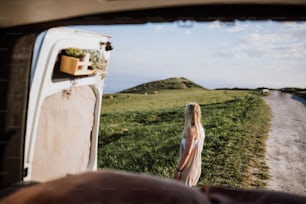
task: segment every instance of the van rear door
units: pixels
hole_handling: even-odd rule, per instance
[[[78,30],[63,28],[54,28],[47,31],[41,38],[41,43],[38,42],[36,48],[33,60],[26,126],[24,153],[24,181],[45,181],[63,176],[97,169],[98,130],[103,90],[105,75],[107,71],[111,46],[109,42],[110,37],[106,35],[102,35]]]

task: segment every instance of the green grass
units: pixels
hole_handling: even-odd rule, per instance
[[[271,114],[270,110],[265,104],[261,98],[250,91],[239,91],[225,90],[211,91],[195,88],[186,90],[170,90],[159,91],[159,94],[146,95],[140,94],[115,94],[112,99],[107,96],[103,98],[99,143],[98,160],[99,168],[110,168],[152,174],[167,178],[171,178],[178,160],[179,144],[184,122],[184,107],[187,102],[196,102],[201,105],[202,113],[202,122],[205,128],[206,136],[202,158],[202,173],[199,184],[218,185],[233,187],[264,187],[267,176],[267,167],[264,161],[265,148],[264,144],[268,131]]]
[[[238,98],[246,95],[250,93],[246,91],[231,91],[227,90],[209,91],[201,89],[193,88],[194,89],[172,90],[160,90],[158,94],[147,94],[149,95],[141,94],[125,93],[112,95],[113,99],[109,99],[110,95],[106,94],[103,99],[102,113],[110,113],[132,111],[139,111],[156,110],[174,108],[185,106],[189,102],[196,102],[203,105],[207,104],[218,103]]]

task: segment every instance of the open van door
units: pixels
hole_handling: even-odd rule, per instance
[[[24,141],[24,167],[23,169],[24,181],[36,181],[40,182],[45,181],[63,176],[97,169],[98,130],[103,90],[104,80],[108,65],[111,46],[109,42],[109,36],[86,32],[78,30],[63,28],[54,28],[45,32],[41,37],[42,41],[36,43],[34,55],[33,55],[30,86],[26,122],[26,129]],[[82,53],[84,60],[69,56],[67,50]],[[72,58],[67,61],[64,57]]]

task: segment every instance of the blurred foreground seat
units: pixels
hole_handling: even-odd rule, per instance
[[[119,171],[102,170],[95,172],[90,172],[77,175],[73,175],[23,188],[2,199],[0,204],[93,204],[150,204],[198,204],[209,204],[216,203],[220,204],[239,203],[261,203],[275,203],[306,204],[306,197],[279,192],[260,190],[229,189],[220,187],[203,186],[203,188],[189,188],[176,181],[142,174],[131,173]]]

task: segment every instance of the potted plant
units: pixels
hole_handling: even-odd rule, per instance
[[[82,58],[85,56],[85,51],[77,48],[68,48],[64,50],[64,53],[68,56],[69,56],[81,59]]]
[[[60,70],[63,72],[74,75],[86,75],[91,74],[94,72],[92,70],[88,70],[88,66],[91,66],[90,57],[90,53],[89,53],[84,50],[83,50],[76,48],[68,48],[64,50],[62,55],[61,58]]]
[[[90,50],[89,52],[90,56],[90,60],[91,64],[90,66],[94,71],[95,69],[95,73],[99,74],[103,74],[102,75],[106,73],[106,70],[108,61],[102,56],[100,51],[98,50]]]

